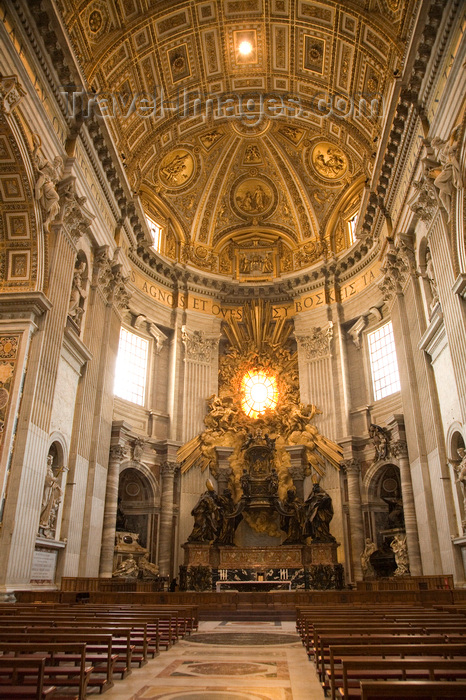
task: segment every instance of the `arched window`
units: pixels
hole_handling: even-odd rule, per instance
[[[146,217],[150,233],[153,241],[152,246],[157,252],[161,251],[161,242],[162,227],[155,219],[148,215]]]
[[[355,236],[356,226],[358,218],[358,212],[357,212],[347,221],[348,233],[348,237],[350,245],[352,245],[355,241]]]

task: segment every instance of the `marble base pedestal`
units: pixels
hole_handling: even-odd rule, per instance
[[[219,547],[205,543],[187,543],[183,545],[185,553],[184,564],[180,569],[180,590],[208,590],[215,589],[217,581],[290,581],[292,589],[309,589],[322,590],[343,588],[343,565],[338,564],[337,555],[338,542],[331,543],[316,543],[308,545],[284,545],[272,547]]]

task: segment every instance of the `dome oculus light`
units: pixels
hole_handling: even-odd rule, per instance
[[[246,56],[250,55],[253,49],[251,42],[245,40],[240,43],[238,49],[240,54],[244,56]]]
[[[241,383],[242,402],[242,408],[248,417],[255,419],[264,413],[267,409],[274,410],[277,404],[278,398],[278,390],[275,376],[274,376],[263,370],[249,370],[244,376]]]

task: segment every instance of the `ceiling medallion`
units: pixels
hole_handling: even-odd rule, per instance
[[[347,158],[341,149],[331,142],[320,142],[313,148],[310,160],[313,168],[319,176],[326,180],[337,180],[343,177],[348,168],[348,162]]]
[[[196,173],[197,167],[196,161],[194,155],[184,148],[176,148],[169,152],[162,160],[158,168],[158,177],[162,183],[168,188],[178,189],[187,185],[192,181]]]
[[[100,29],[103,23],[102,14],[97,10],[93,10],[89,16],[89,28],[92,33],[97,33]]]
[[[271,214],[276,207],[277,199],[277,192],[275,186],[268,178],[260,177],[241,176],[234,184],[231,190],[230,198],[230,202],[233,209],[239,216],[248,219],[252,217],[258,217],[262,218]]]

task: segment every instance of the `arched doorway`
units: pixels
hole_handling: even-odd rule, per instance
[[[150,561],[157,562],[158,523],[159,509],[156,505],[155,485],[151,483],[150,478],[138,468],[129,465],[120,472],[118,498],[117,531],[124,531],[137,534],[139,545],[148,550]]]
[[[404,535],[405,530],[400,471],[398,466],[389,462],[376,465],[366,476],[367,500],[367,506],[365,526],[366,533],[366,547],[369,541],[374,543],[376,549],[370,557],[372,575],[379,577],[392,576],[396,568],[395,555],[390,545],[397,536]]]

